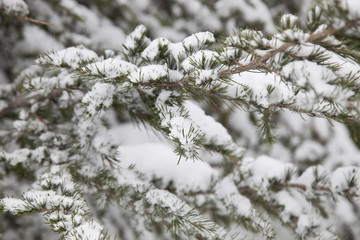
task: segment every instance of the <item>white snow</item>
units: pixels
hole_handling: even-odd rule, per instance
[[[295,172],[294,166],[290,163],[284,163],[272,158],[265,156],[261,156],[255,159],[251,158],[244,158],[242,168],[241,166],[243,172],[249,174],[250,177],[247,179],[253,188],[257,188],[261,193],[265,193],[270,184],[270,180],[284,181],[286,177],[287,173]]]
[[[25,16],[29,14],[29,10],[27,4],[22,0],[0,0],[0,9],[2,9],[4,10],[6,14],[14,14],[18,15]]]
[[[335,213],[337,217],[341,219],[340,221],[349,224],[356,224],[357,220],[357,218],[356,214],[353,209],[353,205],[346,199],[342,197],[341,197],[339,198],[338,198],[336,203],[335,206]]]
[[[95,32],[91,35],[91,43],[94,48],[101,49],[109,49],[120,50],[122,45],[121,44],[125,39],[125,35],[123,31],[119,28],[109,23],[108,24],[104,24]]]
[[[299,146],[298,146],[294,154],[294,157],[296,161],[308,161],[310,162],[319,161],[325,156],[326,152],[326,151],[325,147],[320,144],[320,143],[313,140],[306,140]]]
[[[332,127],[333,135],[329,140],[327,145],[328,157],[326,161],[324,162],[324,166],[329,169],[333,169],[339,166],[357,165],[359,161],[360,157],[360,153],[358,148],[353,141],[349,137],[349,132],[347,127],[337,122],[333,122]]]
[[[294,99],[294,94],[289,86],[282,82],[280,78],[275,74],[271,73],[253,72],[244,72],[238,75],[232,75],[231,78],[234,83],[228,88],[228,96],[234,97],[249,98],[249,100],[256,101],[257,104],[267,107],[271,104],[282,103],[280,102],[291,103]],[[273,91],[269,93],[269,89],[273,89]]]
[[[305,236],[311,227],[317,224],[314,224],[315,220],[316,219],[311,218],[307,215],[300,215],[300,216],[297,223],[296,233],[300,235],[301,236]]]
[[[206,44],[210,44],[215,42],[216,41],[213,34],[210,32],[201,32],[193,34],[190,36],[185,38],[182,42],[183,46],[186,50],[190,50],[190,49],[194,50],[198,50],[202,48]]]
[[[97,55],[94,51],[87,49],[84,47],[70,47],[56,52],[50,53],[37,59],[36,62],[38,64],[50,64],[58,66],[66,65],[72,68],[76,68],[80,66],[84,63],[82,62],[87,62],[91,60],[96,60],[98,56]]]
[[[150,61],[153,61],[158,55],[161,48],[167,47],[170,43],[171,42],[167,39],[163,38],[159,38],[154,40],[144,49],[145,50],[141,53],[141,57],[146,59]]]
[[[269,33],[275,32],[275,29],[271,14],[268,8],[265,3],[260,0],[242,0],[238,1],[228,0],[221,0],[216,2],[215,7],[220,16],[224,17],[231,16],[233,12],[240,11],[242,16],[247,22],[258,21],[260,20],[265,26],[265,31]]]
[[[113,126],[109,129],[109,133],[115,143],[120,145],[123,144],[127,145],[128,144],[132,145],[133,144],[137,144],[153,142],[163,142],[164,138],[160,134],[156,134],[152,129],[148,128],[141,124],[140,125],[136,125],[132,123],[124,123],[124,124]]]
[[[313,62],[306,60],[296,61],[286,64],[282,70],[286,77],[290,77],[296,81],[296,84],[304,88],[306,84],[310,84],[316,91],[320,91],[319,93],[327,94],[331,95],[334,88],[330,86],[326,83],[333,81],[337,76],[331,70],[326,67],[321,66]]]
[[[360,171],[358,167],[352,166],[348,166],[344,167],[340,167],[338,168],[331,174],[330,179],[331,185],[334,192],[340,192],[340,193],[345,190],[349,190],[357,192],[360,188]],[[350,182],[352,185],[354,186],[350,186]]]
[[[231,208],[227,210],[231,210],[233,215],[234,214],[238,216],[249,217],[251,216],[252,212],[252,205],[249,199],[240,194],[236,186],[230,176],[229,176],[220,181],[216,186],[215,195],[216,193],[217,198],[222,199],[224,202],[225,206]]]
[[[283,14],[285,15],[281,16],[280,21],[281,26],[282,26],[286,28],[291,28],[296,25],[297,21],[298,21],[298,17],[294,15],[290,14]]]
[[[181,80],[183,77],[184,79],[184,74],[179,71],[175,70],[173,70],[169,69],[169,80],[173,82]]]
[[[359,17],[360,15],[360,1],[356,0],[341,0],[343,1],[339,1],[340,6],[344,9],[349,11],[349,15],[354,19]]]
[[[128,76],[130,81],[134,83],[141,82],[146,82],[153,81],[157,80],[161,78],[165,78],[169,75],[167,66],[163,65],[150,65],[142,67],[141,67],[131,72],[129,76]]]
[[[185,71],[190,71],[197,68],[204,69],[208,69],[212,63],[214,61],[215,61],[218,56],[219,55],[215,52],[210,50],[199,50],[186,59],[181,63],[182,67]]]
[[[184,59],[185,55],[185,50],[182,43],[180,42],[176,43],[170,43],[168,46],[168,48],[171,54],[177,63],[178,64]]]
[[[174,58],[178,65],[185,57],[187,55],[194,53],[199,50],[203,48],[208,44],[214,43],[215,39],[212,33],[210,32],[200,32],[192,35],[186,38],[181,42],[175,43],[170,43],[168,46],[169,51]]]
[[[33,162],[41,162],[45,157],[45,147],[39,146],[41,147],[39,147],[35,149],[30,149],[26,148],[18,149],[11,153],[1,152],[0,153],[0,157],[1,157],[5,158],[9,165],[15,166],[18,164],[30,164]]]
[[[161,178],[165,186],[171,181],[173,181],[179,192],[182,189],[205,190],[210,186],[212,179],[216,177],[217,175],[216,171],[209,166],[206,162],[198,161],[182,161],[177,164],[179,158],[173,151],[172,147],[164,143],[142,143],[144,144],[123,145],[118,148],[120,155],[120,164],[124,169],[134,164],[136,169],[143,173],[149,178]]]
[[[317,102],[316,98],[320,97],[321,100],[324,97],[334,100],[338,105],[342,106],[346,106],[348,98],[355,94],[351,91],[346,89],[342,89],[336,85],[330,83],[334,81],[337,77],[335,73],[328,68],[306,60],[301,61],[295,61],[288,64],[281,70],[286,77],[290,77],[295,80],[295,84],[301,87],[306,87],[310,88],[306,93],[298,94],[297,99],[298,99],[297,104],[300,107],[306,109],[312,109]]]
[[[325,140],[329,139],[331,132],[331,127],[328,120],[321,118],[314,118],[313,121],[313,127],[314,129],[321,139],[321,140]]]
[[[306,43],[310,35],[309,33],[305,33],[303,30],[296,28],[294,29],[288,29],[284,30],[280,33],[273,35],[275,36],[273,37],[285,42],[289,40],[300,43]]]
[[[53,150],[52,152],[51,150],[50,157],[51,161],[55,164],[61,164],[62,162],[66,162],[68,159],[68,152],[64,151],[57,150]]]
[[[165,190],[159,189],[155,189],[148,191],[146,194],[146,200],[152,205],[158,205],[165,208],[169,208],[170,212],[174,213],[178,216],[185,216],[190,210],[191,212],[191,207],[184,202],[175,195]]]
[[[23,211],[27,210],[26,204],[27,203],[22,200],[14,198],[8,198],[8,197],[0,199],[0,206],[2,206],[6,212],[7,211],[8,211],[13,214],[21,213]]]
[[[320,165],[315,165],[317,166],[312,166],[307,168],[298,178],[294,180],[294,183],[300,184],[305,186],[310,193],[311,191],[312,185],[315,184],[319,184],[323,185],[327,184],[328,177],[327,179],[327,177],[329,173],[324,167]]]
[[[237,59],[235,58],[240,58],[241,56],[241,51],[239,49],[232,47],[228,47],[224,49],[219,53],[219,60],[224,61],[232,62]]]
[[[247,153],[251,152],[251,147],[249,146],[254,146],[259,143],[258,142],[257,128],[256,127],[251,121],[249,115],[249,113],[244,111],[236,111],[230,115],[229,120],[229,125],[238,132],[241,136],[241,138],[237,140],[238,144],[242,146],[247,147]]]
[[[171,117],[171,113],[167,116],[171,119],[166,119],[166,120],[162,122],[165,127],[169,127],[170,129],[169,137],[174,140],[179,142],[181,147],[185,151],[185,155],[190,157],[195,152],[196,152],[197,147],[195,142],[197,138],[198,140],[197,134],[203,135],[202,134],[201,130],[198,130],[198,125],[191,120],[183,117],[181,116],[177,116]]]
[[[40,54],[45,53],[51,51],[57,51],[64,48],[64,45],[58,41],[41,28],[35,25],[25,25],[22,34],[23,34],[23,38],[15,44],[14,49],[16,52],[20,52],[23,54]],[[38,43],[41,42],[41,44]]]
[[[259,46],[259,44],[264,45],[266,45],[264,43],[268,42],[268,40],[264,38],[264,34],[260,31],[253,30],[249,29],[240,29],[238,32],[231,35],[226,38],[224,42],[226,45],[233,46],[238,46],[242,47],[247,48],[251,46],[255,48]]]
[[[39,191],[33,190],[31,191],[25,192],[23,195],[24,200],[25,200],[31,203],[36,208],[38,208],[43,209],[41,208],[49,209],[52,207],[49,200],[53,197],[56,197],[56,192],[49,190],[51,191]]]
[[[127,36],[123,44],[123,46],[122,51],[123,51],[125,55],[130,54],[130,52],[136,48],[137,46],[137,41],[139,41],[143,36],[143,38],[148,44],[150,41],[150,40],[144,36],[146,32],[146,28],[144,25],[140,25],[135,28],[135,29],[131,34]]]
[[[232,138],[225,127],[214,119],[213,117],[205,114],[204,110],[194,103],[190,101],[186,101],[184,105],[188,111],[190,118],[193,122],[193,123],[197,125],[205,135],[206,143],[211,144],[211,143],[225,146],[233,143]]]
[[[46,76],[38,77],[34,77],[30,79],[26,79],[24,83],[23,82],[24,87],[25,87],[32,90],[33,89],[41,89],[43,95],[47,95],[52,93],[51,92],[56,88],[67,88],[72,86],[76,83],[78,79],[71,72],[70,74],[67,70],[59,72],[56,76],[52,76],[48,77]]]
[[[218,75],[218,71],[216,70],[211,69],[207,70],[199,69],[200,70],[196,70],[190,74],[191,77],[195,79],[195,83],[198,84],[200,84],[204,82],[209,80],[213,80],[217,79]]]
[[[111,84],[98,82],[92,88],[82,99],[83,103],[87,104],[87,110],[90,115],[94,115],[98,112],[104,108],[107,108],[112,104],[113,100],[113,95],[115,91],[115,87]]]
[[[209,221],[192,208],[190,205],[183,201],[176,195],[169,192],[165,190],[159,189],[154,189],[147,192],[145,197],[148,202],[153,206],[159,206],[163,209],[166,209],[166,214],[169,214],[165,221],[169,221],[173,230],[178,231],[184,232],[191,231],[196,231],[200,236],[209,238],[210,239],[215,239],[215,233],[210,229],[214,229],[215,224],[211,221]],[[173,221],[176,222],[176,220],[180,220],[183,226],[181,227],[184,229],[178,229],[174,226]],[[158,211],[154,210],[153,217],[155,221],[161,221],[161,217],[155,216],[159,214]],[[200,227],[196,224],[201,224],[201,227]]]
[[[230,151],[234,155],[241,157],[243,155],[244,149],[238,146],[233,142],[231,137],[224,126],[214,120],[211,116],[207,116],[204,111],[198,106],[190,101],[186,101],[184,104],[184,109],[169,106],[163,103],[164,99],[158,97],[156,107],[166,114],[162,114],[162,126],[169,129],[170,133],[168,134],[170,138],[180,143],[180,147],[184,150],[186,156],[192,158],[193,154],[197,152],[198,146],[196,142],[199,140],[199,137],[204,138],[206,144],[213,144],[221,146]],[[185,116],[182,112],[186,112]]]
[[[95,221],[86,221],[72,230],[65,235],[65,240],[73,240],[77,239],[96,240],[100,239],[103,237],[103,233],[102,233],[104,230],[102,225]]]
[[[89,64],[84,67],[84,70],[89,72],[91,74],[99,74],[107,76],[105,77],[114,78],[123,75],[125,75],[132,71],[136,71],[137,67],[131,63],[121,60],[117,58],[109,58],[104,60]]]
[[[7,101],[1,100],[0,101],[0,111],[1,111],[8,107],[8,105]],[[0,77],[1,79],[1,75]]]
[[[275,198],[278,203],[283,206],[284,206],[284,208],[281,213],[281,217],[284,222],[289,222],[291,216],[301,216],[302,214],[302,207],[299,203],[294,196],[291,195],[288,191],[284,190],[279,192],[275,193]]]
[[[0,153],[0,155],[2,158],[6,158],[9,163],[9,164],[14,166],[18,164],[19,163],[23,163],[27,162],[31,154],[31,150],[26,148],[24,148],[22,149],[15,150],[13,153]]]
[[[79,28],[80,31],[92,33],[96,32],[101,26],[101,21],[96,13],[78,2],[73,0],[61,0],[60,2],[59,0],[59,5],[70,13],[73,14],[79,18],[80,18],[80,21],[76,24]]]

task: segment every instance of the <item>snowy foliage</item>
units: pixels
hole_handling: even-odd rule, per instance
[[[209,1],[192,0],[156,1],[145,0],[99,1],[77,1],[73,0],[45,1],[0,0],[0,164],[0,239],[277,239],[359,239],[360,151],[358,141],[360,129],[360,6],[357,0],[304,1],[303,5],[296,1],[227,0]]]

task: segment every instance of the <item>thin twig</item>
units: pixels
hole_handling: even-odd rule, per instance
[[[27,21],[41,25],[52,26],[54,26],[54,24],[43,21],[42,21],[28,17],[24,16],[15,15],[15,17],[19,20],[23,20]]]

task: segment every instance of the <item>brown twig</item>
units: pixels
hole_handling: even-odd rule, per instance
[[[19,20],[23,20],[27,21],[41,25],[52,26],[54,26],[54,24],[43,21],[42,21],[28,17],[24,16],[15,15],[15,19],[16,18]]]

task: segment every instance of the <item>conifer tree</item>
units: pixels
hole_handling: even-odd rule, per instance
[[[46,1],[0,0],[0,79],[0,236],[5,239],[359,239],[360,150],[356,147],[356,131],[351,139],[348,129],[360,128],[360,35],[360,4],[355,0],[308,1],[301,7],[295,0],[279,4],[272,0],[166,1],[82,1],[68,0]],[[280,11],[293,12],[278,17]]]

